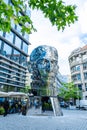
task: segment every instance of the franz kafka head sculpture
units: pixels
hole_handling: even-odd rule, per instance
[[[58,70],[58,64],[57,66],[58,60],[58,54],[56,48],[50,46],[44,45],[40,46],[38,46],[38,47],[34,49],[30,55],[31,72],[32,74],[32,81],[31,85],[32,89],[36,89],[37,93],[38,92],[37,95],[47,95],[51,94],[50,91],[49,85],[52,86],[54,84],[55,80],[55,75],[57,74]],[[38,89],[39,91],[37,91]]]

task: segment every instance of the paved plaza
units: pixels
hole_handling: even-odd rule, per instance
[[[83,110],[63,110],[63,114],[65,115],[61,116],[55,117],[51,115],[52,116],[48,115],[50,116],[42,115],[38,116],[32,115],[34,116],[30,115],[29,116],[29,111],[28,114],[25,116],[24,116],[20,114],[8,114],[6,117],[0,116],[0,130],[87,130],[87,111]]]

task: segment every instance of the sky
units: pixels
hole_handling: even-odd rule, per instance
[[[29,42],[32,44],[29,47],[29,56],[33,50],[34,49],[40,45],[47,45],[52,46],[56,48],[58,52],[58,59],[59,71],[62,75],[66,75],[70,74],[70,71],[68,59],[69,56],[73,50],[83,46],[86,45],[87,37],[87,0],[62,0],[67,4],[73,4],[77,5],[76,13],[78,16],[78,21],[77,21],[69,27],[66,27],[64,31],[58,31],[56,27],[57,26],[52,26],[50,21],[48,20],[50,19],[44,18],[44,17],[41,11],[39,11],[35,10],[31,11],[31,18],[33,22],[34,27],[37,29],[37,32],[32,32],[34,33],[30,34]]]

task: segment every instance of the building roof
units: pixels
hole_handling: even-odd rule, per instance
[[[86,50],[87,49],[87,45],[86,45],[82,47],[81,50]]]
[[[71,52],[71,55],[74,54],[78,53],[84,50],[87,50],[87,45],[83,46],[82,48],[80,47],[76,49]]]

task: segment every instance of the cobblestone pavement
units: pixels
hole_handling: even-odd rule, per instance
[[[28,115],[24,116],[20,114],[21,115],[17,114],[7,115],[6,117],[0,116],[0,130],[87,130],[87,111],[77,110],[63,110],[63,114],[65,115],[56,117],[52,116],[34,116]]]

